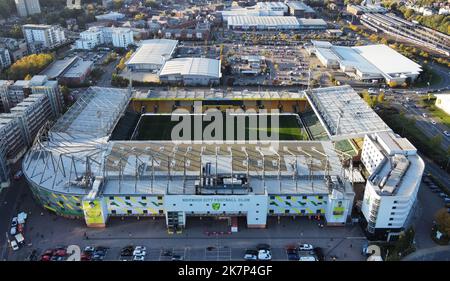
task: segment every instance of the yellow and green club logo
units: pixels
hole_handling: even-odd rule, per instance
[[[221,204],[219,203],[213,203],[212,205],[212,209],[216,211],[220,209]]]

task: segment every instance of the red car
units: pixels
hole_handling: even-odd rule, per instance
[[[91,254],[83,252],[80,257],[80,260],[83,261],[90,261],[92,257]]]
[[[50,255],[42,255],[40,261],[50,261],[51,257]]]
[[[49,256],[52,256],[54,251],[51,249],[47,249],[42,255],[43,256],[47,256],[45,255]]]
[[[57,249],[54,253],[53,255],[61,257],[63,257],[67,255],[67,251],[64,249]]]
[[[23,224],[18,224],[17,229],[19,233],[23,233],[24,228]]]

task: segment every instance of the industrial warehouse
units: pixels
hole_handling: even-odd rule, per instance
[[[315,19],[297,18],[293,16],[235,16],[228,18],[227,26],[229,29],[240,30],[246,30],[250,29],[255,30],[304,30],[325,29],[328,27],[325,21],[321,19]]]
[[[232,92],[225,94],[219,91],[154,93],[150,91],[146,96],[132,96],[131,90],[108,88],[92,87],[48,130],[41,133],[22,163],[23,172],[32,189],[36,199],[46,208],[64,216],[83,218],[89,227],[105,227],[110,216],[164,216],[170,232],[189,226],[189,216],[244,217],[248,228],[266,228],[268,216],[319,216],[325,218],[328,225],[344,225],[350,220],[355,201],[354,183],[358,177],[358,171],[352,167],[351,157],[335,148],[335,143],[345,139],[364,138],[362,161],[371,175],[366,185],[365,194],[367,231],[374,235],[385,235],[400,232],[408,222],[411,205],[414,201],[423,171],[423,163],[408,140],[396,136],[349,85],[296,92]],[[251,110],[260,116],[264,110],[283,109],[283,114],[297,116],[288,125],[280,123],[280,131],[285,127],[298,127],[294,130],[308,130],[303,127],[302,112],[308,111],[317,117],[327,135],[325,139],[288,140],[282,136],[278,141],[247,141],[209,140],[171,141],[148,138],[134,139],[135,134],[121,139],[113,135],[128,113],[141,115],[139,119],[158,117],[162,114],[170,114],[175,109],[182,109],[194,118],[207,115],[208,108]],[[389,225],[381,221],[387,218],[370,215],[376,210],[380,215],[384,210],[379,198],[397,206],[400,216],[393,215]],[[149,119],[154,131],[160,131],[156,119]],[[200,109],[194,104],[201,102]]]
[[[315,54],[322,64],[328,68],[337,68],[344,72],[364,81],[384,80],[390,85],[400,85],[408,81],[414,81],[422,71],[422,67],[418,64],[402,55],[384,44],[349,47],[332,45],[329,41],[317,41],[311,40],[312,46],[307,50],[311,54]]]

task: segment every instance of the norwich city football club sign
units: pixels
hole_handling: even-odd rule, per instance
[[[212,205],[212,209],[216,211],[218,211],[220,208],[221,204],[219,203],[213,203]]]

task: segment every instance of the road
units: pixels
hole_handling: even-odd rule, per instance
[[[417,251],[408,256],[401,260],[406,261],[450,261],[450,246],[437,246],[435,247]]]
[[[417,105],[421,96],[416,94],[410,93],[406,95],[400,94],[394,94],[390,96],[386,96],[386,99],[391,105],[400,110],[405,111],[405,115],[406,117],[414,119],[416,127],[420,129],[425,135],[431,139],[436,136],[442,136],[441,148],[445,151],[450,147],[450,137],[445,136],[444,131],[449,131],[450,133],[450,128],[443,124],[438,121],[441,121],[431,118],[431,114],[426,109],[417,107]],[[437,124],[432,124],[433,119]],[[426,117],[424,117],[424,113]]]
[[[23,179],[20,181],[12,181],[10,187],[2,190],[0,194],[0,212],[1,216],[0,225],[0,259],[3,260],[7,258],[8,251],[9,247],[8,242],[8,236],[10,229],[10,225],[12,217],[16,216],[19,210],[20,204],[23,199],[24,195],[28,189],[24,180]]]

